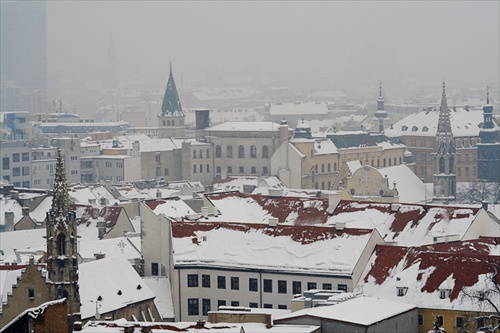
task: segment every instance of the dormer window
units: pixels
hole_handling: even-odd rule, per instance
[[[429,128],[426,126],[425,125],[422,129],[423,132],[428,132]]]
[[[479,301],[484,301],[485,299],[485,293],[483,292],[479,292],[478,297]]]
[[[407,131],[408,129],[408,127],[406,126],[402,126],[402,131]]]
[[[413,133],[414,132],[418,131],[418,127],[414,126],[412,128]]]
[[[448,289],[443,289],[439,290],[440,299],[444,299],[449,297],[449,294],[450,290]]]
[[[400,297],[405,296],[407,292],[408,288],[409,287],[397,287],[397,296]]]

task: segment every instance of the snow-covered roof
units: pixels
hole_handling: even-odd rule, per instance
[[[278,225],[272,228],[265,224],[248,224],[208,222],[204,223],[194,222],[172,222],[172,240],[175,265],[196,265],[218,267],[249,268],[249,267],[282,271],[350,276],[362,252],[368,244],[372,234],[372,230],[354,229],[345,229],[341,232],[331,227]],[[319,254],[329,252],[328,257]]]
[[[40,257],[46,249],[46,242],[44,236],[46,236],[46,229],[31,229],[29,230],[24,230],[5,232],[0,232],[0,258],[0,263],[8,263],[27,264],[31,255],[36,254]]]
[[[0,270],[0,315],[2,312],[2,306],[8,302],[8,295],[12,293],[13,286],[17,284],[20,277],[22,273],[22,268],[17,269],[14,265],[11,270]]]
[[[316,140],[314,147],[315,151],[315,155],[322,155],[333,154],[337,153],[337,148],[334,143],[330,140],[328,139],[324,139],[326,140]]]
[[[336,305],[324,306],[304,309],[290,313],[277,319],[278,323],[284,319],[308,316],[320,318],[328,320],[346,322],[364,326],[370,326],[377,323],[400,314],[406,313],[411,310],[416,309],[415,305],[397,301],[387,300],[369,297],[358,297],[340,303]]]
[[[435,110],[431,111],[423,111],[410,115],[399,121],[389,128],[385,129],[385,134],[390,137],[409,136],[428,136],[433,137],[436,135],[439,116],[439,111]],[[451,110],[450,115],[450,120],[452,128],[453,137],[478,137],[480,129],[479,124],[484,121],[482,111],[467,111],[461,108],[456,108],[456,111]]]
[[[145,204],[157,215],[163,214],[168,217],[175,219],[180,219],[189,215],[195,214],[191,207],[188,206],[184,201],[177,198],[171,198],[169,199],[157,199],[145,201]]]
[[[258,184],[258,176],[253,177],[247,176],[232,176],[224,179],[220,178],[216,178],[213,182],[214,191],[238,191],[243,192],[244,185],[257,186]]]
[[[174,309],[172,295],[172,290],[171,292],[169,277],[161,276],[151,276],[147,277],[142,277],[143,282],[149,287],[156,297],[154,301],[157,308],[159,312],[163,319],[172,319],[175,317],[174,313]]]
[[[428,199],[432,198],[433,194],[431,190],[423,182],[406,164],[399,165],[378,169],[381,175],[388,178],[389,186],[392,187],[395,181],[399,196],[399,201],[406,203],[424,203]]]
[[[366,268],[358,287],[367,295],[390,300],[399,300],[412,303],[421,308],[433,308],[469,311],[492,311],[486,303],[481,305],[486,307],[481,310],[478,303],[464,297],[463,288],[469,292],[474,292],[485,290],[485,286],[488,282],[488,274],[494,271],[492,265],[500,265],[500,244],[498,238],[481,238],[477,240],[447,243],[414,247],[377,246]],[[441,289],[449,289],[449,295],[441,299],[440,294]],[[407,288],[405,296],[398,296],[398,288]],[[492,300],[495,304],[500,304],[500,295],[497,293]]]
[[[96,254],[102,254],[108,257],[122,257],[132,262],[137,258],[141,258],[141,245],[140,236],[118,237],[107,239],[98,239],[98,233],[97,228],[94,227],[95,238],[82,238],[79,242],[78,254],[85,260],[94,260]],[[81,231],[81,228],[77,229]]]
[[[44,221],[46,217],[46,214],[50,209],[52,205],[52,196],[48,196],[31,212],[29,214],[30,216],[35,222],[40,223]]]
[[[155,298],[155,295],[126,259],[122,257],[111,257],[84,263],[79,265],[79,278],[81,310],[81,319],[92,318],[96,313],[96,301],[100,296],[102,300],[98,302],[97,307],[100,313],[107,313],[127,306],[131,304]]]
[[[206,131],[238,131],[242,132],[255,131],[278,131],[280,126],[279,124],[271,122],[226,122],[221,124],[207,128]]]
[[[119,202],[119,200],[114,198],[114,196],[107,190],[105,186],[101,185],[88,185],[77,184],[68,187],[68,194],[75,204],[79,204],[88,205],[91,201],[96,202],[92,205],[96,207],[101,207],[101,198],[106,198],[106,205],[112,205]]]
[[[269,110],[271,116],[279,116],[294,115],[299,116],[322,115],[326,115],[328,112],[328,104],[324,102],[296,102],[294,103],[278,103],[270,105]]]
[[[358,201],[341,201],[335,210],[333,216],[329,217],[327,223],[333,225],[340,222],[346,223],[346,227],[373,229],[377,229],[386,242],[395,242],[399,245],[406,246],[415,246],[434,243],[434,238],[441,238],[447,236],[451,236],[461,239],[469,228],[479,212],[480,207],[472,207],[434,206],[400,203],[374,203]]]
[[[18,202],[17,200],[8,198],[6,197],[2,197],[4,198],[0,198],[0,225],[5,225],[5,212],[13,212],[14,214],[14,226],[22,217],[22,207]]]

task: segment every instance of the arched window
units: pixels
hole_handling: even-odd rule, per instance
[[[439,162],[439,173],[444,173],[445,171],[445,161],[444,157],[440,157]]]
[[[377,159],[377,167],[380,167],[380,161],[381,160]]]
[[[58,255],[66,255],[66,238],[64,234],[60,234],[57,239]]]
[[[226,148],[226,157],[231,158],[233,157],[233,150],[231,145],[228,145]]]
[[[197,157],[197,151],[195,150],[193,150],[193,159],[196,159]]]
[[[238,158],[244,158],[245,156],[245,151],[244,146],[240,145],[238,148]]]
[[[166,121],[164,119],[162,123],[163,123],[163,126],[166,126]]]
[[[210,150],[208,149],[206,149],[206,158],[210,158]]]
[[[449,160],[449,169],[450,173],[454,173],[454,158],[452,155]]]
[[[203,158],[202,148],[201,150],[200,148],[199,153],[199,158]]]
[[[337,169],[337,164],[335,161],[334,166],[334,170],[336,173]]]
[[[251,158],[255,158],[257,157],[256,146],[252,145],[250,148],[250,156]]]
[[[386,160],[384,157],[383,162],[383,167],[386,167]]]
[[[221,158],[221,146],[219,145],[217,145],[215,149],[215,157],[217,158]]]
[[[167,120],[167,126],[170,126],[170,120]]]
[[[324,164],[321,164],[321,172],[324,173],[325,171]]]
[[[267,146],[263,146],[262,149],[262,158],[267,158],[269,157],[269,153],[268,148]]]
[[[175,120],[172,120],[171,125],[174,126],[175,126]]]
[[[329,162],[327,165],[327,172],[331,172],[331,165]]]
[[[392,161],[390,157],[388,160],[389,162],[389,166],[393,165],[392,164]]]
[[[393,164],[396,165],[397,165],[397,160],[395,156],[393,160],[394,161]]]

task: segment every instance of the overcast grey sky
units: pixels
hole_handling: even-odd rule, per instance
[[[499,1],[363,1],[357,2],[335,1],[308,2],[264,1],[181,1],[52,1],[47,5],[49,56],[49,69],[62,75],[97,81],[101,79],[110,33],[113,37],[115,50],[120,66],[120,81],[164,82],[168,73],[168,61],[173,61],[175,74],[184,78],[212,71],[220,71],[224,73],[267,74],[273,77],[326,77],[325,82],[336,82],[341,86],[343,80],[360,81],[413,82],[412,80],[430,84],[443,79],[460,84],[497,84],[499,80],[499,46],[500,16]]]

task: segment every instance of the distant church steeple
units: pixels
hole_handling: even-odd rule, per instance
[[[185,115],[183,111],[173,76],[172,65],[170,61],[170,72],[164,96],[161,109],[158,115],[159,121],[159,126],[158,135],[160,138],[171,137],[183,137],[185,132],[185,127],[184,123]]]
[[[478,180],[481,180],[491,182],[500,182],[500,130],[493,120],[493,105],[490,104],[488,86],[487,91],[486,105],[483,106],[483,126],[479,133],[480,143],[476,144],[477,150],[477,160],[478,164],[477,168],[478,172]]]
[[[450,116],[450,111],[448,107],[445,88],[446,88],[444,81],[441,101],[441,105],[439,111],[438,127],[436,135],[435,147],[434,176],[434,200],[439,201],[454,201],[456,193],[455,157],[456,153],[456,150],[453,137]]]
[[[382,86],[380,81],[379,86],[379,96],[377,100],[377,110],[375,113],[375,117],[374,117],[376,129],[379,133],[383,133],[385,129],[384,122],[389,119],[388,118],[388,114],[385,110],[385,101],[383,96],[382,95]]]
[[[77,315],[80,311],[80,300],[78,288],[78,263],[77,240],[77,229],[75,212],[70,210],[69,198],[63,160],[61,150],[58,148],[53,194],[52,206],[47,215],[46,237],[48,282],[51,296],[54,299],[66,298],[68,307],[68,315]]]

